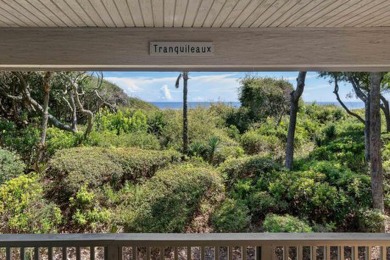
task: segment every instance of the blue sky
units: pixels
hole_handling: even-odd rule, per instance
[[[129,96],[136,97],[149,102],[178,102],[182,101],[182,88],[176,89],[175,82],[179,72],[104,72],[105,79],[116,84],[123,89]],[[214,101],[233,102],[238,101],[238,94],[239,80],[249,73],[235,72],[191,72],[189,83],[188,101],[193,102],[210,102]],[[325,79],[318,78],[317,72],[308,72],[306,79],[306,84],[303,96],[304,101],[309,102],[315,101],[320,102],[337,102],[333,93],[333,86]],[[295,88],[296,85],[296,78],[299,72],[261,72],[253,73],[249,75],[264,77],[282,78],[287,80],[292,83]],[[346,101],[358,101],[358,100],[345,97],[353,90],[347,85],[340,85],[340,96]]]

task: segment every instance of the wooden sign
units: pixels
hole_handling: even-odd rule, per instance
[[[171,57],[180,56],[214,56],[214,46],[212,42],[150,42],[150,56],[167,56]]]

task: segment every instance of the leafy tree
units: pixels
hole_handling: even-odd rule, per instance
[[[239,97],[242,107],[247,108],[248,110],[249,116],[253,121],[258,122],[265,120],[268,117],[272,117],[276,119],[277,125],[280,123],[282,116],[288,112],[290,107],[289,97],[293,88],[291,84],[285,80],[281,79],[279,80],[271,78],[259,78],[247,76],[241,82]]]

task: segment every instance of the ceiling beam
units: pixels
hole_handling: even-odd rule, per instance
[[[339,71],[390,71],[390,27],[382,28],[301,28],[211,29],[171,28],[109,28],[105,29],[97,28],[66,28],[62,29],[54,28],[0,28],[0,70],[41,70],[45,69],[60,70],[148,70],[175,71],[180,70],[203,71],[245,71],[282,70],[316,70]],[[215,51],[214,56],[206,57],[166,57],[149,55],[149,45],[150,41],[204,41],[213,42]]]

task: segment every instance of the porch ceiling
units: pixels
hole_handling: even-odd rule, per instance
[[[390,0],[351,0],[347,1],[337,0],[0,0],[0,27],[183,27],[196,28],[200,27],[211,28],[228,27],[239,28],[278,27],[379,27],[390,26]]]

